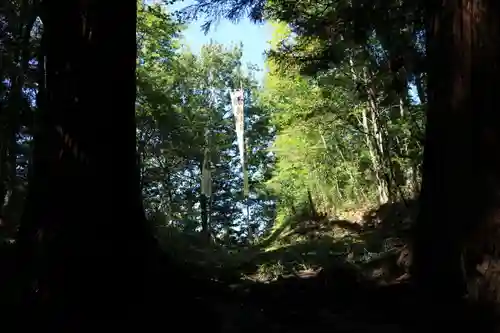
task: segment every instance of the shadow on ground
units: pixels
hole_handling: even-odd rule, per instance
[[[476,303],[467,304],[460,308],[436,308],[422,300],[410,282],[400,278],[405,272],[405,267],[399,261],[404,250],[409,227],[415,214],[412,207],[396,204],[383,206],[366,214],[363,221],[330,220],[324,216],[290,222],[264,242],[253,247],[231,252],[215,245],[203,248],[196,235],[188,236],[164,229],[160,235],[168,251],[160,252],[147,284],[148,293],[147,302],[141,308],[141,318],[147,318],[147,324],[154,325],[181,326],[185,329],[200,329],[231,333],[260,331],[267,332],[419,332],[453,328],[493,331],[494,320],[489,309]],[[12,264],[10,252],[4,249],[1,259],[4,269]],[[452,321],[447,313],[454,315]]]

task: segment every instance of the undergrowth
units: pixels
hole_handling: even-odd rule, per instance
[[[317,272],[334,264],[342,263],[357,268],[365,277],[383,282],[389,282],[404,274],[405,269],[398,261],[400,254],[405,248],[408,227],[414,216],[414,206],[407,207],[403,204],[397,203],[383,206],[364,212],[362,219],[357,221],[341,220],[325,216],[292,216],[271,234],[264,237],[251,246],[236,248],[228,248],[212,242],[208,245],[200,234],[195,232],[188,233],[181,231],[174,227],[162,227],[158,229],[158,237],[164,249],[177,259],[188,265],[193,265],[215,277],[232,276],[256,281],[267,282],[291,275],[299,275],[305,272]]]

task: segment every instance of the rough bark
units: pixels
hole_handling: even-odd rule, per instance
[[[428,107],[422,190],[420,200],[420,215],[416,224],[413,248],[413,276],[427,296],[431,295],[440,302],[452,302],[462,297],[466,291],[461,259],[464,245],[498,213],[499,203],[498,197],[500,164],[497,151],[500,151],[500,117],[497,98],[500,88],[499,76],[500,72],[499,3],[494,0],[448,0],[428,3],[428,57],[429,61],[428,84]],[[476,244],[484,243],[484,239],[475,239]]]

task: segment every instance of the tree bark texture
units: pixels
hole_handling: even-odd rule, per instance
[[[500,180],[500,118],[498,97],[500,93],[500,3],[494,0],[444,0],[440,1],[428,1],[427,9],[428,21],[428,107],[422,190],[420,200],[420,215],[416,224],[413,248],[413,275],[423,291],[441,301],[456,301],[466,293],[462,256],[465,248],[477,248],[476,254],[484,250],[483,245],[493,242],[491,228],[496,229],[494,220],[500,220],[500,202],[499,198]],[[475,264],[467,264],[471,256],[465,260],[469,272],[475,268]],[[481,255],[476,255],[474,261],[478,261]]]

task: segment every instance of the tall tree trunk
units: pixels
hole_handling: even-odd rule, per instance
[[[362,123],[365,134],[366,143],[368,148],[372,164],[372,167],[377,183],[378,198],[379,204],[385,204],[388,200],[388,196],[386,183],[384,181],[383,176],[383,172],[382,168],[379,163],[378,157],[377,157],[375,145],[371,136],[371,129],[368,122],[368,110],[364,107],[362,117]]]
[[[3,207],[6,202],[5,198],[7,194],[8,188],[7,179],[9,171],[8,164],[9,163],[8,156],[8,145],[9,147],[8,137],[2,136],[0,139],[0,212],[3,211]],[[8,131],[8,126],[5,122],[2,127],[0,127],[1,132]]]
[[[377,148],[377,141],[378,135],[377,128],[374,128],[375,123],[373,121],[375,112],[377,111],[375,102],[370,94],[373,93],[368,86],[367,68],[363,69],[363,75],[358,75],[354,67],[354,61],[351,56],[349,60],[351,76],[354,82],[362,81],[365,86],[368,99],[368,108],[363,108],[362,119],[362,124],[366,142],[372,164],[373,172],[377,182],[378,200],[381,205],[388,201],[389,197],[388,188],[389,190],[389,184],[384,181],[384,172],[383,167],[380,162],[380,152]],[[372,126],[369,126],[369,115],[372,120]]]
[[[435,2],[429,6],[428,55],[429,64],[428,81],[428,109],[420,211],[414,234],[412,274],[423,292],[434,297],[435,302],[456,302],[466,293],[461,260],[463,247],[470,237],[497,216],[500,201],[498,197],[500,164],[498,153],[500,149],[500,120],[498,96],[500,89],[500,39],[499,2],[494,0],[456,0]]]
[[[417,91],[417,95],[419,99],[419,103],[422,104],[426,104],[427,102],[426,94],[424,90],[423,83],[424,77],[423,79],[423,75],[424,74],[416,72],[418,73],[415,73],[415,86]]]
[[[206,241],[209,242],[210,238],[210,234],[208,218],[208,199],[206,195],[202,193],[200,196],[200,200],[201,220],[201,226],[202,230],[201,231]]]
[[[121,319],[126,319],[132,306],[141,304],[148,250],[155,245],[144,216],[136,152],[135,113],[135,71],[136,55],[135,32],[136,0],[128,0],[120,3],[97,1],[67,1],[47,0],[42,3],[42,20],[44,25],[43,46],[45,80],[41,82],[39,100],[40,113],[33,154],[33,167],[25,211],[19,236],[19,244],[24,263],[32,263],[36,255],[43,254],[37,266],[25,273],[25,282],[36,280],[39,292],[55,310],[70,319],[116,319],[112,313],[120,314]]]

